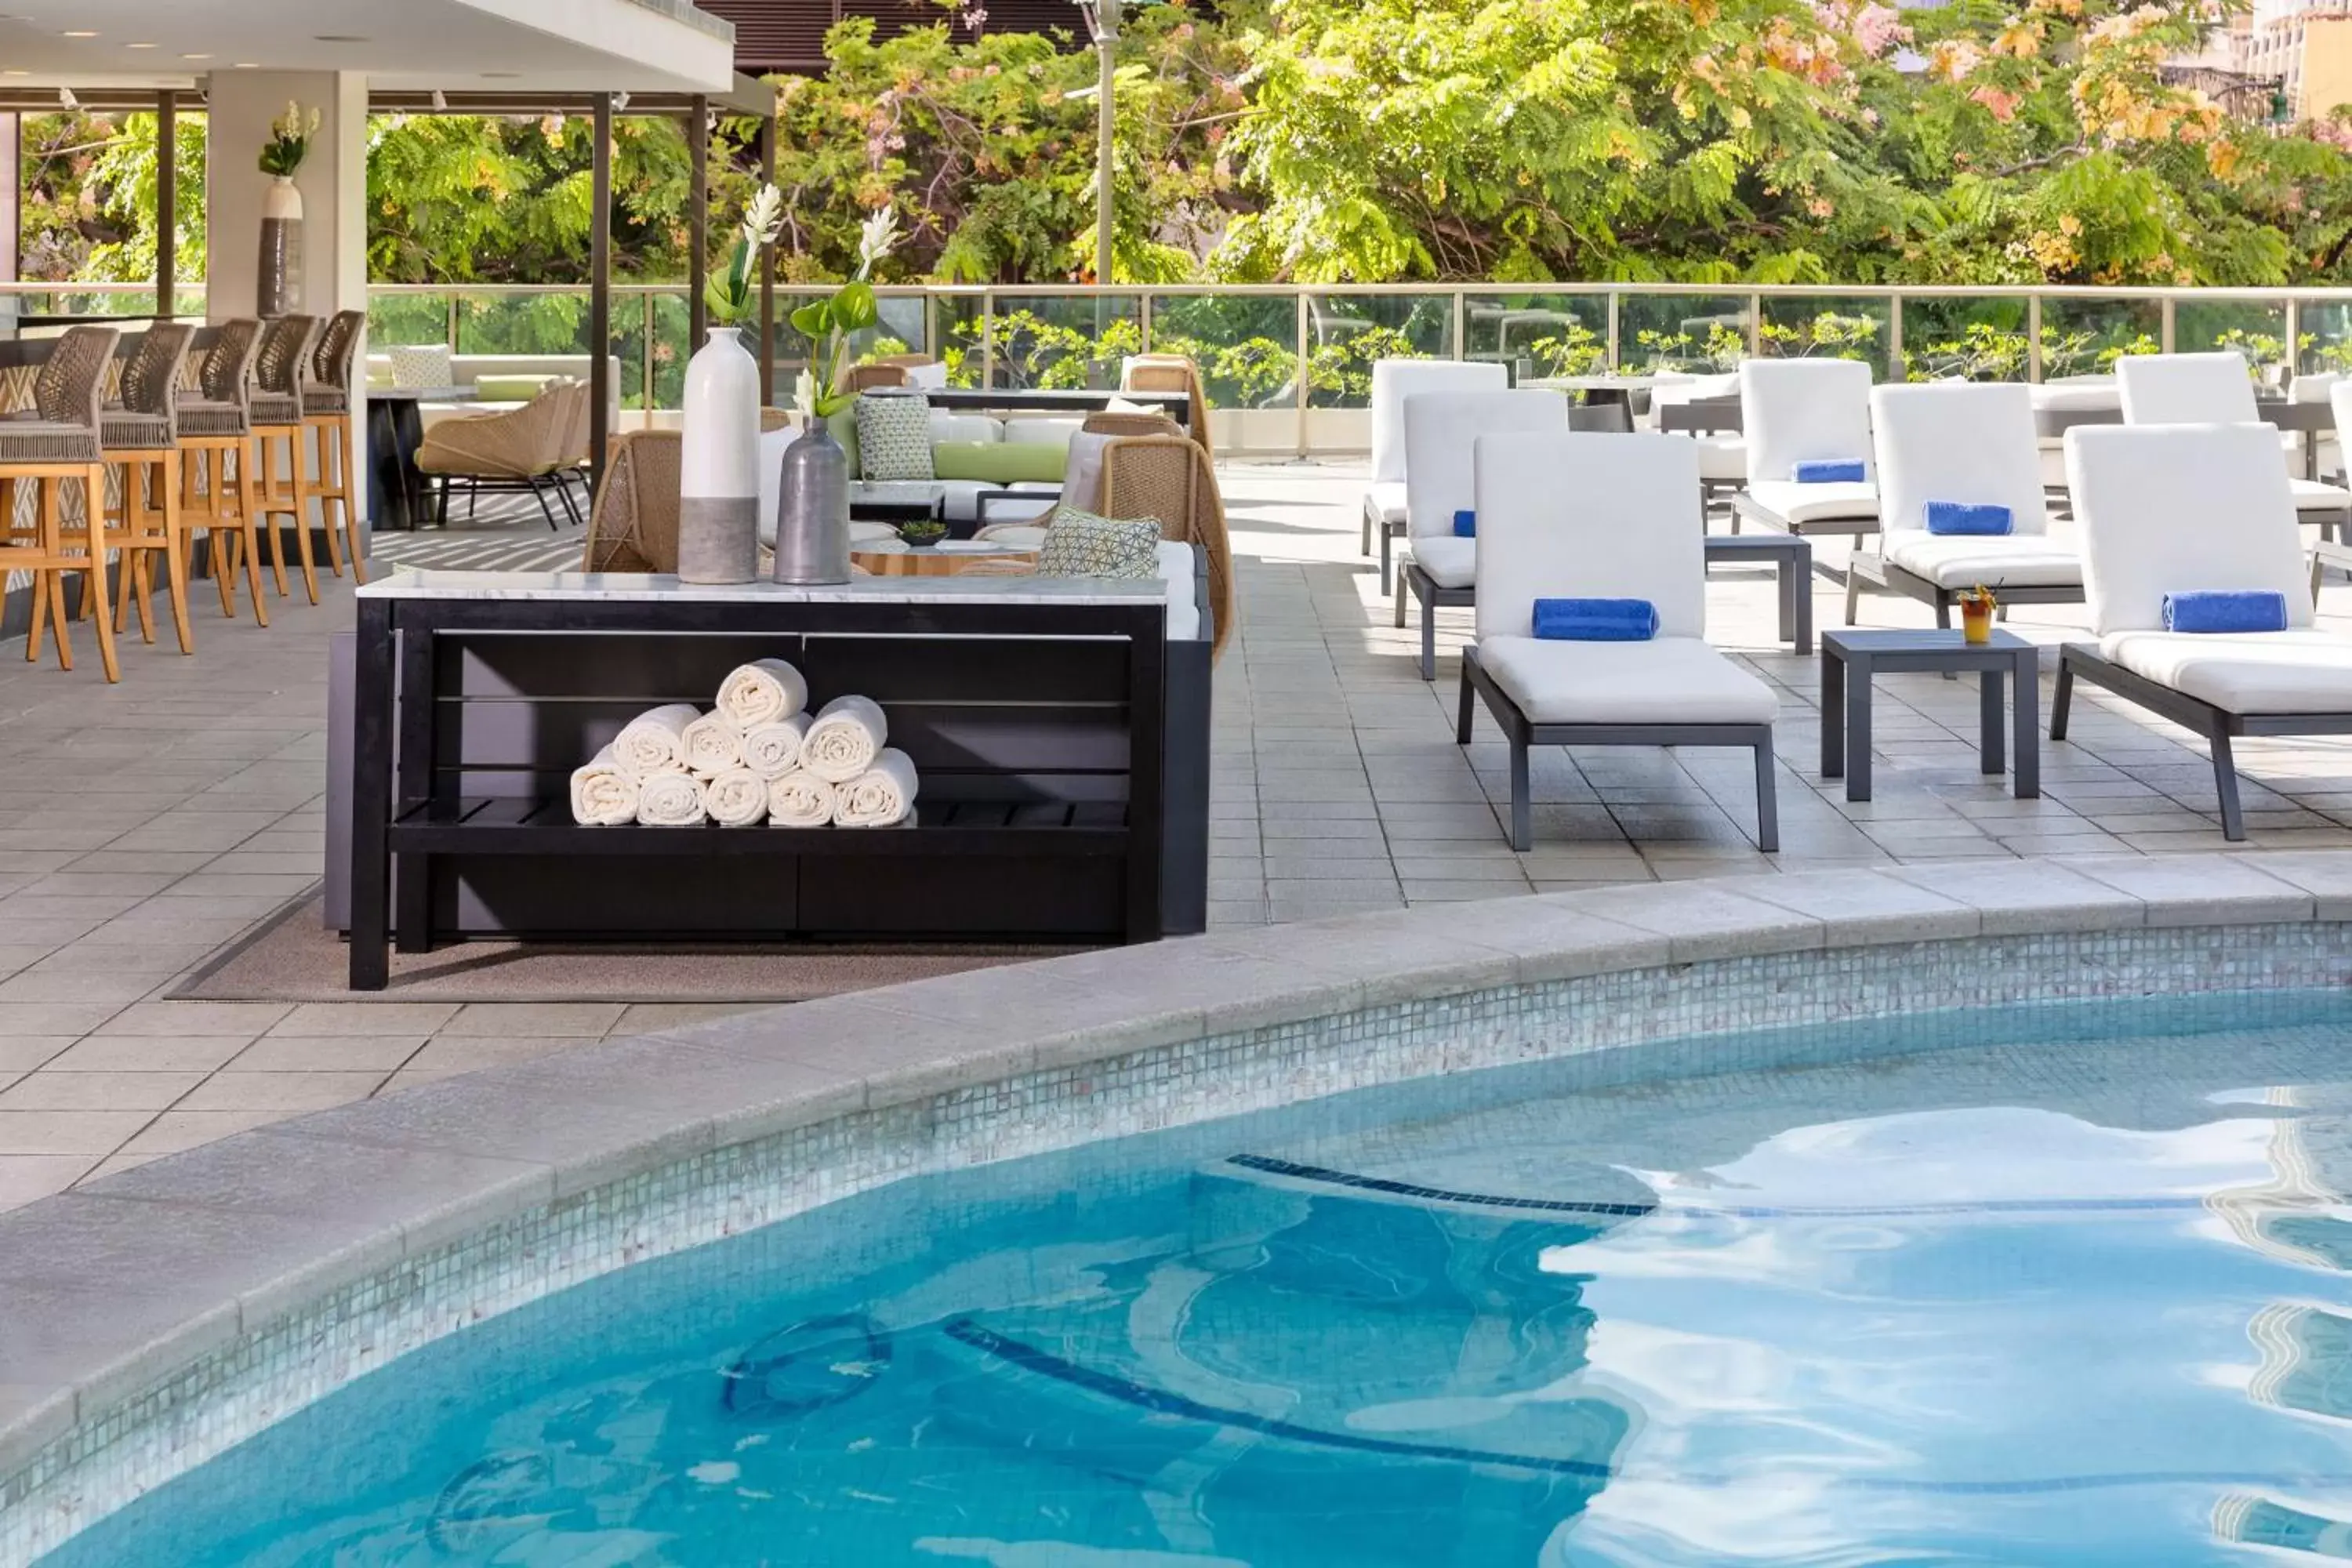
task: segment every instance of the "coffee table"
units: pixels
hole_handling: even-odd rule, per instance
[[[1902,672],[1978,673],[1980,679],[1980,771],[1995,776],[2005,771],[2002,717],[2003,680],[2013,684],[2014,794],[2019,798],[2039,797],[2039,648],[2032,643],[1997,627],[1988,644],[1968,645],[1960,630],[1861,630],[1840,628],[1822,633],[1821,731],[1822,776],[1846,778],[1846,798],[1853,803],[1871,800],[1871,686],[1875,674]]]
[[[947,492],[945,485],[925,481],[856,481],[849,486],[850,515],[852,521],[898,523],[943,521]]]

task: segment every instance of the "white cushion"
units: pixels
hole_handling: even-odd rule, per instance
[[[1102,501],[1102,473],[1106,448],[1114,437],[1101,433],[1089,433],[1081,429],[1068,437],[1064,481],[1059,492],[1062,502],[1082,510],[1099,511]]]
[[[1041,416],[1009,417],[1003,422],[1003,438],[1008,443],[1061,446],[1084,429],[1084,416]]]
[[[1408,513],[1405,484],[1401,480],[1378,480],[1366,488],[1364,504],[1366,512],[1383,525],[1405,521]]]
[[[1788,479],[1748,481],[1748,493],[1759,508],[1789,524],[1845,520],[1875,520],[1879,511],[1879,499],[1875,484],[1846,482],[1801,484]]]
[[[934,409],[929,415],[930,436],[934,444],[997,444],[1004,441],[1004,426],[1001,421],[988,416]]]
[[[1926,538],[1926,506],[1936,501],[2005,507],[2011,513],[2011,535],[1976,541],[1978,544],[2005,542],[2046,533],[2048,521],[2030,391],[2021,384],[1953,384],[1879,386],[1871,395],[1874,438],[1878,462],[1878,512],[1889,558],[1895,558],[1899,537]]]
[[[1454,588],[1473,586],[1475,579],[1476,540],[1466,538],[1432,535],[1417,539],[1412,542],[1412,558],[1440,587]]]
[[[2352,492],[2342,487],[2297,477],[2289,477],[2290,492],[2298,511],[2340,512],[2352,507]]]
[[[2116,379],[2110,375],[2063,378],[2055,382],[2034,385],[2028,389],[2033,406],[2038,410],[2096,411],[2120,408],[2120,393]]]
[[[1883,552],[1887,561],[1938,587],[1957,589],[1980,584],[1996,588],[2015,587],[2080,586],[2084,577],[2080,553],[2041,534],[2014,534],[2008,536],[1935,536],[1921,531],[1910,530],[1886,534]]]
[[[1865,363],[1842,360],[1748,360],[1740,365],[1740,393],[1750,481],[1791,481],[1796,462],[1855,458],[1865,463],[1865,478],[1875,478],[1870,426],[1871,371]]]
[[[1645,642],[1583,642],[1539,639],[1526,636],[1481,637],[1477,658],[1532,722],[1581,724],[1770,723],[1777,715],[1778,700],[1769,686],[1696,637],[1660,637]]]
[[[2069,482],[2084,542],[2085,588],[2097,633],[2160,630],[2162,597],[2175,591],[2273,590],[2285,595],[2291,626],[2312,624],[2310,594],[2296,510],[2267,426],[2079,426],[2066,434]]]
[[[1683,404],[1697,399],[1736,395],[1739,390],[1739,377],[1737,372],[1706,375],[1689,374],[1663,374],[1652,390],[1652,406]]]
[[[2236,352],[2124,356],[2116,361],[2116,369],[2125,422],[2135,425],[2252,424],[2261,422],[2247,362]]]
[[[2237,714],[2352,712],[2352,637],[2306,627],[2272,633],[2193,635],[2137,630],[2102,637],[2099,648],[2107,658],[2138,674]],[[2288,595],[2291,607],[2298,595]]]
[[[1405,397],[1415,393],[1503,391],[1509,387],[1508,374],[1501,363],[1416,359],[1384,359],[1374,362],[1370,392],[1372,479],[1376,482],[1402,482],[1406,476],[1402,405]]]
[[[1696,639],[1705,634],[1704,526],[1694,444],[1672,435],[1580,433],[1563,436],[1485,436],[1475,443],[1478,548],[1475,555],[1478,637],[1530,635],[1533,601],[1539,597],[1628,597],[1646,599],[1655,607],[1664,637]]]
[[[2332,402],[2334,388],[2344,381],[2343,374],[2337,371],[2305,373],[2295,375],[2291,383],[2288,395],[2290,401],[2300,404],[2327,404]]]
[[[1404,399],[1408,531],[1413,538],[1453,536],[1454,512],[1475,508],[1473,445],[1484,435],[1507,433],[1567,434],[1570,427],[1567,398],[1557,391],[1507,390],[1496,391],[1422,393]]]
[[[1745,438],[1740,435],[1711,434],[1695,437],[1699,454],[1699,474],[1703,479],[1733,482],[1745,482],[1748,459]]]
[[[1172,641],[1196,641],[1201,634],[1201,610],[1196,598],[1196,563],[1193,545],[1162,541],[1155,549],[1160,577],[1171,585],[1167,618],[1167,637]]]

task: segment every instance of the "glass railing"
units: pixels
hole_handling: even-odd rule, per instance
[[[879,322],[852,344],[861,358],[920,352],[946,363],[952,385],[990,388],[1115,388],[1125,357],[1143,351],[1186,353],[1199,363],[1212,401],[1253,447],[1361,446],[1372,363],[1402,355],[1499,362],[1519,379],[1599,373],[1727,372],[1748,355],[1839,357],[1867,363],[1876,379],[2049,380],[2105,373],[2122,354],[2236,348],[2272,382],[2308,370],[2352,371],[2352,289],[2211,289],[1820,286],[1751,287],[1642,284],[1255,286],[885,288]],[[586,354],[589,297],[584,287],[397,286],[371,290],[371,344],[441,342],[466,353]],[[683,286],[635,284],[613,289],[611,352],[621,363],[621,404],[633,410],[676,409],[690,353],[688,297]],[[0,325],[26,317],[152,313],[152,285],[0,284]],[[784,319],[810,292],[778,289],[774,398],[788,402],[803,349]],[[181,294],[183,314],[202,313],[201,289]]]

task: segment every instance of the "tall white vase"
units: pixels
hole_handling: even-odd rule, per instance
[[[256,314],[266,321],[299,311],[302,300],[302,245],[303,206],[299,192],[289,176],[277,175],[264,192],[259,243]]]
[[[758,531],[760,396],[758,366],[733,326],[715,326],[688,364],[685,378],[677,572],[681,581],[708,584],[749,583],[758,576]]]

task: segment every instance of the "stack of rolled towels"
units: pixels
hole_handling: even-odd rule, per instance
[[[724,679],[709,713],[680,702],[641,713],[572,779],[574,820],[583,825],[680,826],[713,822],[725,826],[886,827],[907,821],[915,803],[919,778],[907,754],[887,745],[887,721],[880,706],[861,696],[842,696],[810,715],[806,679],[784,659],[766,658],[738,667]]]

